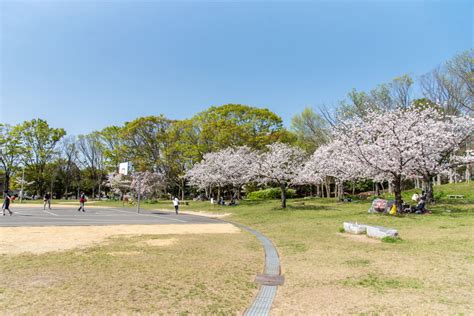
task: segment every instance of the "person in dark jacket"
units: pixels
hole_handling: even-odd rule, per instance
[[[8,190],[5,190],[4,193],[4,201],[2,207],[2,212],[4,217],[5,215],[5,210],[8,210],[10,216],[14,213],[9,209],[10,203],[12,199],[12,197],[9,193]]]

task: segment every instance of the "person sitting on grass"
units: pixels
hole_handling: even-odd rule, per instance
[[[426,196],[422,194],[418,203],[416,207],[415,212],[417,214],[422,214],[426,212],[425,206],[426,204]]]

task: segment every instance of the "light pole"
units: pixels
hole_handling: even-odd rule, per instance
[[[140,205],[141,189],[141,183],[142,179],[140,174],[137,174],[138,185],[138,189],[137,204],[137,212],[139,215],[140,211]]]
[[[25,168],[23,165],[22,174],[21,188],[20,203],[22,203],[22,199],[24,194],[24,180]]]

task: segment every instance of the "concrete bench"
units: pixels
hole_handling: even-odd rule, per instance
[[[447,195],[448,198],[453,199],[459,199],[457,198],[461,199],[464,199],[464,195]]]
[[[381,239],[385,237],[398,237],[398,231],[394,229],[384,227],[380,226],[367,226],[366,228],[367,236]]]
[[[366,228],[367,226],[365,225],[352,222],[345,222],[343,223],[344,231],[346,232],[354,234],[365,234],[366,232]]]
[[[398,232],[396,229],[388,228],[380,226],[372,226],[363,224],[359,224],[355,222],[344,222],[343,225],[345,232],[353,234],[367,234],[368,237],[378,238],[381,239],[385,237],[398,237]]]

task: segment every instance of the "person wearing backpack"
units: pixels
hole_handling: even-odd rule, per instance
[[[82,209],[82,212],[85,212],[85,203],[87,200],[85,196],[84,192],[81,192],[79,201],[80,203],[80,207],[78,209],[79,213]]]

